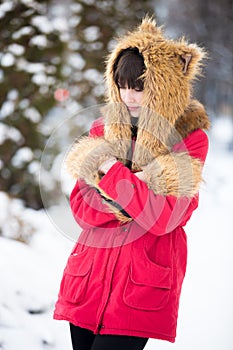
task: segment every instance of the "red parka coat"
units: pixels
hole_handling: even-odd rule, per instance
[[[132,172],[120,162],[117,162],[100,181],[99,187],[122,207],[134,219],[123,225],[109,209],[105,202],[97,191],[83,181],[77,181],[70,198],[71,207],[74,216],[83,231],[68,260],[61,283],[60,291],[54,314],[55,319],[62,319],[100,334],[116,334],[155,338],[167,340],[171,342],[175,342],[179,301],[182,283],[185,274],[186,266],[187,248],[186,235],[183,228],[198,205],[198,194],[191,198],[157,195],[142,181]],[[198,129],[188,135],[184,140],[173,147],[174,152],[188,151],[190,156],[198,159],[204,162],[207,153],[208,141],[206,134],[202,130]],[[103,136],[103,120],[97,120],[91,129],[90,136]]]
[[[197,101],[191,99],[191,83],[200,71],[201,61],[205,54],[203,50],[196,45],[188,44],[183,40],[175,41],[165,38],[162,31],[153,20],[146,18],[139,28],[123,37],[110,55],[107,63],[106,78],[108,93],[108,102],[102,111],[104,118],[96,121],[91,129],[89,137],[83,138],[76,143],[67,160],[69,172],[78,180],[71,194],[70,202],[73,215],[83,231],[68,260],[61,283],[59,295],[54,314],[55,319],[63,319],[99,334],[129,335],[162,339],[175,342],[180,293],[186,268],[187,250],[186,235],[183,228],[197,207],[202,168],[207,153],[208,139],[204,131],[209,125],[209,120],[202,105]],[[142,56],[145,63],[143,97],[137,127],[137,138],[132,142],[131,117],[126,105],[122,103],[118,84],[114,78],[114,71],[119,61],[122,51],[133,48]],[[100,164],[112,157],[118,160],[102,178],[99,172]],[[143,182],[134,173],[143,170]],[[132,155],[129,168],[127,162],[128,153]]]

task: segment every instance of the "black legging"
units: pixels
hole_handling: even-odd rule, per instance
[[[73,350],[143,350],[149,338],[144,338],[132,336],[110,335],[95,335],[92,331],[82,328],[70,324],[70,328]]]

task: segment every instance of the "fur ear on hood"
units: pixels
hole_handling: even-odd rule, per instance
[[[181,65],[183,67],[182,70],[186,77],[191,80],[201,75],[201,71],[203,59],[207,58],[207,54],[205,50],[204,49],[199,47],[195,44],[189,44],[183,39],[182,38],[181,42],[176,44],[175,52],[180,59]]]

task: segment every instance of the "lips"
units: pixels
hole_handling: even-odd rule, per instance
[[[127,106],[127,109],[131,111],[135,111],[138,110],[139,107],[133,107]]]

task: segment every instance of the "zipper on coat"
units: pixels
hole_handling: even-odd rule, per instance
[[[118,260],[119,255],[121,250],[120,247],[116,248],[117,247],[113,248],[112,249],[108,258],[107,266],[108,264],[109,266],[109,259],[111,262],[111,267],[109,272],[108,270],[108,276],[110,277],[109,282],[108,284],[104,286],[107,291],[107,293],[106,294],[104,288],[103,291],[102,296],[105,298],[101,306],[100,310],[98,310],[99,318],[98,316],[97,324],[95,332],[97,335],[101,330],[101,329],[105,328],[105,327],[102,321],[103,321],[104,313],[106,308],[108,304],[109,298],[111,293],[112,285],[112,276],[114,275],[114,271]],[[113,255],[115,256],[110,256],[114,253],[112,252],[116,252],[117,253]]]

